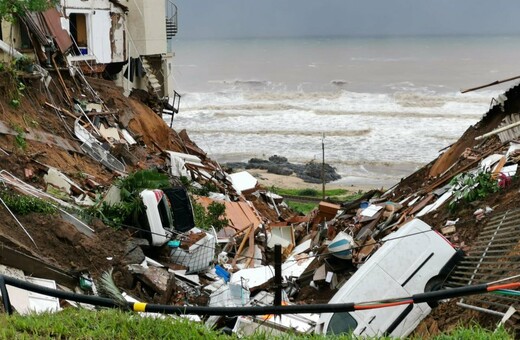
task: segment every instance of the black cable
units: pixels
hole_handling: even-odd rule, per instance
[[[140,302],[129,302],[124,306],[114,300],[97,296],[93,296],[61,291],[49,288],[3,275],[0,275],[0,289],[5,308],[8,313],[12,312],[9,303],[9,297],[4,285],[11,285],[26,290],[58,298],[71,300],[103,307],[116,308],[124,307],[137,312],[147,312],[169,314],[186,314],[232,316],[249,315],[283,314],[351,312],[361,310],[390,307],[393,303],[380,303],[371,305],[371,302],[353,303],[298,305],[276,306],[246,307],[215,307],[193,306],[179,306],[152,304]],[[416,294],[409,297],[403,297],[384,301],[394,301],[393,307],[398,304],[423,303],[458,297],[485,293],[491,290],[488,284],[475,285],[424,293]],[[516,287],[520,284],[516,283]]]

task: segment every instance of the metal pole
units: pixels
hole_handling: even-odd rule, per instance
[[[488,84],[483,85],[476,87],[464,90],[461,90],[461,93],[466,93],[468,92],[477,90],[495,85],[510,81],[520,78],[520,76],[517,76],[502,80],[497,80]]]
[[[13,311],[12,310],[8,293],[5,283],[5,279],[1,274],[0,276],[0,292],[2,296],[2,300],[4,307],[5,312],[9,315],[12,315]]]
[[[321,171],[322,187],[322,199],[325,200],[325,158],[324,139],[324,133],[322,133],[322,167]]]
[[[282,272],[281,268],[282,262],[282,248],[280,244],[276,244],[274,250],[275,254],[275,279],[274,277],[275,287],[274,306],[281,306],[282,294],[281,292],[282,288]]]

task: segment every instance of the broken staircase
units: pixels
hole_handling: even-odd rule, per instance
[[[161,82],[158,79],[154,72],[154,70],[146,56],[142,56],[142,65],[145,71],[145,76],[147,80],[148,84],[148,86],[155,95],[159,98],[161,98],[162,88]]]

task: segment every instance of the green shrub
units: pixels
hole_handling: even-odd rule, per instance
[[[297,195],[300,196],[306,196],[315,197],[319,195],[320,193],[315,189],[309,188],[305,188],[307,189],[302,189],[297,191]]]
[[[193,205],[195,225],[199,228],[203,229],[208,230],[213,226],[217,231],[229,225],[229,221],[226,217],[226,208],[224,204],[217,202],[213,202],[209,205],[207,209],[205,208],[199,203],[196,200],[192,199]]]
[[[159,189],[168,187],[170,185],[168,176],[164,174],[160,173],[155,170],[140,170],[116,181],[116,185],[121,191],[121,202],[114,204],[108,204],[105,202],[101,202],[101,198],[98,198],[98,203],[93,206],[86,209],[86,213],[92,217],[96,217],[101,219],[106,224],[113,227],[118,227],[125,223],[135,224],[140,213],[144,211],[144,205],[139,195],[142,190],[149,189]]]
[[[483,199],[491,193],[497,192],[500,188],[499,188],[497,180],[492,177],[491,173],[483,171],[479,171],[475,173],[462,173],[454,177],[450,182],[450,184],[455,190],[453,194],[453,198],[449,204],[449,208],[451,211],[455,210],[461,201],[467,202],[467,203]]]
[[[0,197],[13,213],[22,215],[26,215],[33,212],[37,213],[48,214],[55,214],[59,211],[57,208],[48,202],[43,200],[36,197],[30,196],[19,195],[7,192],[1,192]]]

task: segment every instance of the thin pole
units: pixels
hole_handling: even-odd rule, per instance
[[[275,283],[275,287],[274,306],[281,306],[282,298],[282,268],[281,270],[282,264],[282,248],[280,244],[276,244],[274,250],[275,254],[275,275],[274,279]]]
[[[9,315],[13,315],[13,310],[12,310],[8,291],[7,290],[5,280],[3,275],[0,275],[0,292],[2,296],[2,302],[4,307],[4,311]]]
[[[506,82],[518,79],[520,76],[516,76],[507,79],[501,80],[497,80],[493,82],[483,85],[468,89],[462,90],[461,89],[461,93],[466,93],[472,91],[478,90],[484,88],[492,86]]]
[[[322,133],[322,167],[321,171],[322,189],[322,198],[324,201],[325,197],[325,157],[324,138],[324,133]]]

